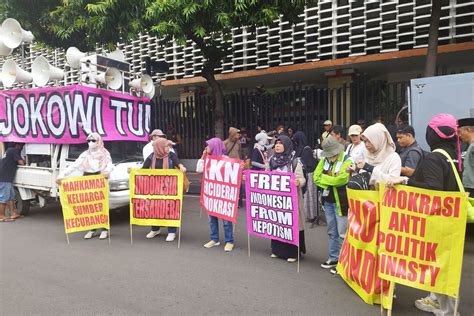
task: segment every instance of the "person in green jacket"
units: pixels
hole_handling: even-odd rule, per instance
[[[323,190],[322,196],[327,225],[327,231],[329,238],[329,256],[328,260],[321,264],[321,268],[331,269],[331,273],[335,274],[341,248],[347,230],[348,224],[347,214],[348,212],[348,205],[346,187],[350,174],[346,171],[353,163],[347,154],[345,154],[343,145],[338,142],[333,136],[329,136],[323,141],[322,146],[323,151],[321,156],[325,158],[320,160],[314,174],[314,183]]]

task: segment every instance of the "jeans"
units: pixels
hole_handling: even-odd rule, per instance
[[[219,229],[218,218],[214,216],[209,216],[210,232],[210,239],[214,241],[219,241]],[[224,220],[223,221],[224,231],[224,235],[225,243],[232,243],[234,242],[233,237],[233,226],[232,222]]]
[[[340,252],[342,245],[344,239],[347,231],[348,221],[347,216],[339,216],[338,211],[337,204],[324,202],[324,208],[326,217],[327,225],[327,231],[329,238],[328,244],[329,246],[329,261],[338,261]]]
[[[168,231],[168,233],[176,233],[177,229],[176,227],[167,227]],[[152,226],[151,229],[153,231],[157,231],[161,228],[158,226]]]

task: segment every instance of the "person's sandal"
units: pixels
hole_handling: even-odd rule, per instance
[[[6,217],[1,219],[0,218],[0,222],[13,222],[16,220],[13,218],[8,218]]]

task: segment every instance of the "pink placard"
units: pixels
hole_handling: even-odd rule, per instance
[[[299,245],[298,210],[298,200],[297,189],[295,185],[295,177],[293,173],[289,173],[247,170],[245,174],[246,180],[246,193],[247,225],[248,233],[254,235],[295,245]]]
[[[61,87],[49,87],[0,91],[0,142],[14,142],[60,144],[67,144],[84,143],[88,133],[93,132],[99,133],[105,141],[116,140],[146,141],[148,137],[151,108],[149,98],[138,98],[130,95],[84,86],[74,85]]]
[[[200,200],[201,207],[203,207],[209,215],[221,218],[235,223],[238,212],[238,204],[242,175],[242,170],[243,164],[241,160],[215,156],[208,156],[205,160],[202,180]]]

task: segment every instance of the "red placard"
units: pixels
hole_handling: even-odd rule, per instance
[[[204,165],[202,182],[200,200],[201,207],[203,207],[209,215],[221,218],[235,223],[238,212],[238,203],[243,169],[243,165],[241,160],[215,156],[209,156],[204,160]]]

